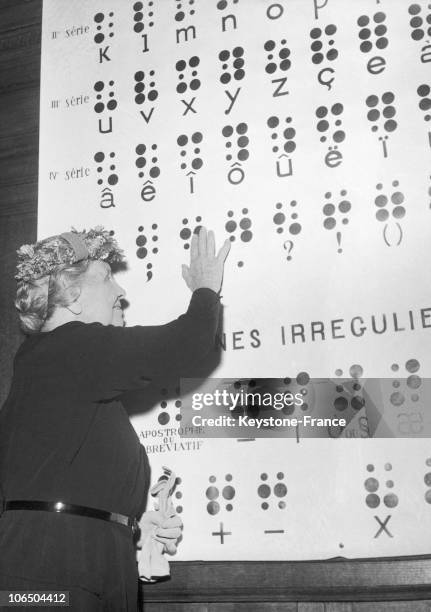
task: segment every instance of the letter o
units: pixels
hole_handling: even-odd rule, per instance
[[[284,11],[284,9],[282,5],[278,3],[273,3],[275,4],[272,4],[268,7],[266,12],[269,19],[273,20],[277,19],[281,17]],[[276,14],[271,14],[271,11],[274,7],[278,9],[278,13]]]
[[[242,182],[245,176],[245,174],[242,168],[236,167],[230,170],[228,174],[228,179],[230,183],[236,185]],[[237,180],[234,180],[234,176],[233,176],[236,171],[239,175]]]

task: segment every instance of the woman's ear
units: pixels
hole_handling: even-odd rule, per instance
[[[75,286],[71,285],[73,286],[65,287],[64,291],[65,301],[67,305],[63,306],[74,315],[80,315],[82,312],[82,306],[80,300],[81,295],[81,291],[80,287]]]
[[[65,307],[65,308],[75,315],[80,315],[82,312],[82,308],[78,301],[76,301],[66,306]]]

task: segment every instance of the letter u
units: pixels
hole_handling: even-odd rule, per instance
[[[387,328],[387,326],[386,315],[383,315],[383,329],[379,330],[376,329],[375,317],[376,316],[372,315],[371,320],[372,326],[372,330],[377,334],[381,334],[385,332]]]

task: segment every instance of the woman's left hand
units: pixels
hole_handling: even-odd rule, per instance
[[[164,545],[163,551],[171,555],[175,554],[177,547],[177,542],[181,535],[183,524],[181,519],[176,513],[166,519],[159,510],[155,511],[149,511],[144,513],[140,522],[141,534],[140,542],[144,540],[149,531],[153,531],[154,539]]]

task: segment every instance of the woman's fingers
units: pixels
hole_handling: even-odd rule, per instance
[[[215,257],[215,235],[213,230],[207,231],[205,227],[202,225],[198,234],[193,233],[191,244],[191,260],[194,260],[198,256],[202,256]],[[217,256],[221,261],[225,260],[231,247],[231,240],[226,239]]]
[[[207,252],[207,231],[206,229],[203,225],[200,229],[198,238],[199,244],[199,255],[202,256],[206,256]]]
[[[214,233],[211,229],[208,233],[207,238],[207,254],[210,258],[215,256],[215,237]]]
[[[190,286],[190,278],[191,274],[190,272],[190,268],[184,264],[182,264],[182,276],[187,286]]]
[[[168,528],[175,527],[180,527],[184,524],[183,523],[179,515],[178,514],[174,514],[165,520],[161,525],[163,527],[170,527]]]
[[[231,241],[228,239],[226,239],[217,256],[217,259],[222,262],[224,262],[230,250],[231,246]]]
[[[213,230],[208,230],[203,226],[199,226],[193,234],[191,240],[190,262],[189,266],[182,265],[182,275],[188,287],[193,291],[200,286],[212,288],[216,293],[220,289],[223,279],[223,270],[224,264],[231,247],[231,241],[227,238],[217,254],[215,235]]]
[[[169,554],[173,555],[177,551],[177,547],[174,543],[170,543],[165,545],[166,551]]]
[[[159,537],[174,539],[178,539],[181,536],[182,532],[181,528],[177,527],[169,528],[159,528],[161,527],[157,528],[155,533]]]
[[[161,514],[157,511],[146,511],[142,516],[140,523],[142,526],[147,527],[150,525],[155,525],[159,526],[161,522],[160,515]]]
[[[164,545],[164,551],[172,555],[177,551],[177,547],[175,543],[173,542],[165,542],[157,538],[155,539]]]
[[[190,253],[191,261],[195,260],[198,256],[199,254],[198,239],[198,235],[194,233],[193,233],[191,241],[191,248]]]
[[[184,264],[182,264],[182,276],[186,283],[188,284],[189,280],[190,272],[188,267]]]

